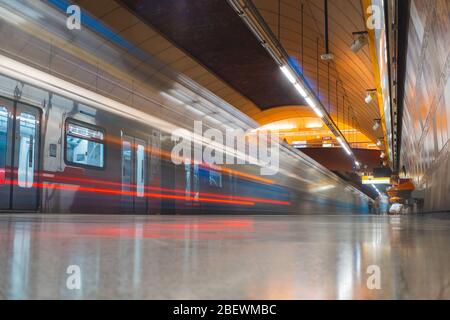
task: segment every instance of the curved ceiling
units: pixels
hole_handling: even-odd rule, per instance
[[[376,88],[369,46],[365,46],[358,53],[354,53],[350,48],[353,38],[352,32],[366,31],[362,0],[328,0],[329,34],[329,42],[330,52],[334,54],[334,58],[330,64],[320,59],[320,55],[325,53],[324,6],[324,0],[252,0],[266,22],[292,59],[302,68],[305,76],[322,101],[335,121],[346,123],[358,128],[374,141],[377,137],[382,136],[382,131],[373,131],[373,120],[380,118],[376,98],[369,104],[364,103],[364,99],[367,89]],[[303,6],[303,20],[302,17],[302,4]]]
[[[208,0],[191,1],[159,0],[155,1],[129,0],[112,1],[108,0],[75,0],[83,7],[112,28],[120,35],[157,58],[169,67],[185,74],[229,103],[259,121],[272,109],[274,113],[286,110],[278,106],[292,105],[305,116],[313,115],[295,93],[289,92],[292,88],[282,76],[277,66],[266,53],[225,0]],[[294,62],[300,66],[313,89],[320,90],[319,96],[335,121],[341,125],[341,131],[354,126],[373,141],[383,133],[372,131],[373,119],[380,118],[376,101],[369,105],[364,104],[365,89],[375,87],[372,72],[372,66],[368,46],[355,55],[349,48],[353,31],[365,30],[361,0],[329,0],[330,20],[330,46],[335,58],[330,65],[328,78],[328,64],[317,59],[317,52],[323,53],[323,0],[253,0],[255,5],[276,36],[279,30],[281,42]],[[164,32],[155,28],[155,23],[161,28],[172,25],[173,29]],[[301,2],[304,8],[303,31],[302,35]],[[133,7],[133,11],[125,7],[123,3]],[[300,113],[294,113],[291,117],[298,117]],[[206,20],[205,16],[215,18]]]
[[[118,2],[111,0],[73,0],[85,10],[86,10],[96,18],[100,20],[120,36],[157,59],[165,66],[184,74],[191,79],[212,92],[222,99],[248,115],[251,116],[262,111],[251,101],[201,64],[165,38],[142,20],[138,18]],[[141,61],[143,65],[147,61]]]
[[[253,102],[262,110],[282,105],[305,104],[304,100],[298,94],[291,84],[285,80],[277,65],[237,14],[224,0],[201,0],[191,1],[169,0],[120,0],[128,9],[158,31],[178,47],[182,49],[204,66]]]

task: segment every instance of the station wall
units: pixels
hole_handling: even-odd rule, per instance
[[[450,0],[411,0],[406,71],[401,160],[401,166],[405,166],[407,172],[414,180],[417,189],[425,192],[424,211],[450,211],[450,161],[449,157],[450,149],[450,17]]]

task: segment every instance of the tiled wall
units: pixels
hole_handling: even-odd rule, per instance
[[[435,211],[450,210],[450,99],[450,0],[411,0],[407,61],[404,108],[401,164],[405,166],[408,173],[414,179],[417,189],[423,189],[425,193],[424,211]]]

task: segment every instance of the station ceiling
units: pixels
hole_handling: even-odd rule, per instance
[[[314,115],[283,77],[277,66],[225,0],[199,0],[195,1],[163,0],[146,1],[140,0],[98,0],[94,2],[89,0],[77,0],[79,4],[122,36],[175,70],[183,73],[262,124],[289,119],[289,114],[299,117],[314,117]],[[376,101],[368,105],[364,101],[365,90],[376,87],[371,56],[368,45],[356,54],[351,51],[349,46],[352,41],[352,32],[365,30],[362,0],[329,0],[330,48],[335,58],[329,65],[317,58],[324,52],[323,0],[253,0],[254,4],[292,59],[304,73],[311,86],[315,90],[335,121],[341,124],[341,129],[357,128],[372,141],[383,134],[372,130],[373,120],[380,118]],[[303,3],[303,25],[301,10]]]

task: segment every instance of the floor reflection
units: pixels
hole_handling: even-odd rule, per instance
[[[10,299],[33,299],[52,298],[75,299],[115,298],[122,299],[356,299],[450,298],[450,219],[443,215],[432,215],[413,217],[341,216],[297,216],[193,217],[137,216],[2,215],[0,219],[0,297]],[[65,285],[68,278],[67,269],[71,265],[80,266],[82,288],[71,290]],[[368,266],[380,267],[380,290],[368,288]]]

